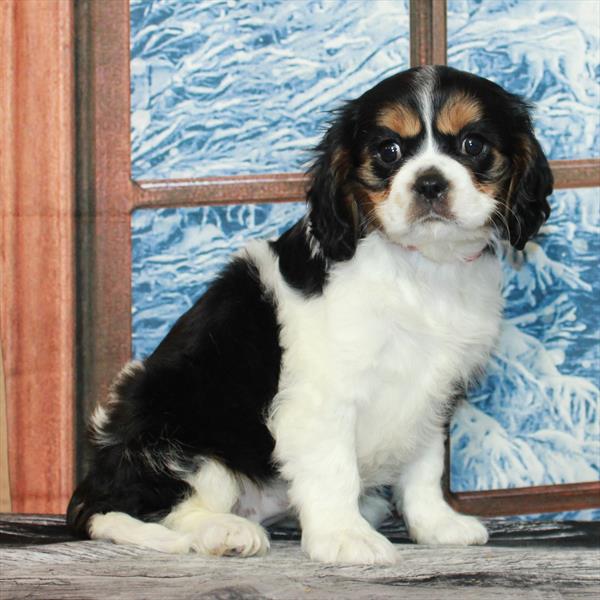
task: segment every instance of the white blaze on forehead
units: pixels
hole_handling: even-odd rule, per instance
[[[435,141],[433,134],[433,124],[434,113],[433,106],[433,91],[435,84],[436,75],[434,66],[425,66],[416,74],[416,81],[419,89],[418,94],[421,115],[424,125],[426,134],[424,140],[421,151],[429,151],[436,148]]]

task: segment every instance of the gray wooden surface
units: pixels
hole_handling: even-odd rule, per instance
[[[529,599],[600,598],[600,550],[589,543],[558,543],[556,536],[547,536],[547,543],[530,545],[516,541],[510,545],[461,548],[432,548],[403,543],[397,545],[399,558],[398,565],[382,567],[332,566],[311,562],[301,552],[297,541],[274,541],[269,555],[262,558],[206,558],[196,555],[173,556],[136,548],[95,541],[59,541],[49,544],[0,544],[0,596],[2,600],[26,598],[50,600],[78,598],[129,599],[137,598],[160,599],[247,600],[270,599],[401,599],[453,599],[524,598]]]

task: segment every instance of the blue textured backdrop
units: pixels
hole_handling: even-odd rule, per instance
[[[405,0],[372,2],[189,2],[132,0],[132,133],[134,178],[153,178],[300,170],[331,108],[366,89],[381,78],[408,65],[408,14]],[[599,291],[600,189],[561,191],[552,196],[553,217],[522,257],[506,255],[506,321],[498,350],[491,360],[488,375],[457,414],[452,427],[452,487],[456,490],[499,488],[597,479],[600,472],[600,366]],[[536,102],[538,134],[551,158],[574,158],[599,154],[599,114],[598,3],[583,1],[540,2],[519,0],[449,1],[449,64],[484,75]],[[305,210],[302,204],[256,205],[150,210],[137,210],[133,217],[133,350],[139,358],[152,350],[178,316],[199,296],[233,251],[252,237],[273,237],[293,223]],[[567,515],[600,518],[600,511]]]
[[[511,91],[522,95],[535,104],[537,132],[545,151],[551,159],[570,159],[587,157],[599,154],[600,136],[600,112],[598,108],[600,100],[600,2],[595,0],[448,0],[448,65],[491,79]]]
[[[134,178],[169,178],[304,170],[308,149],[316,144],[329,111],[364,91],[386,76],[408,67],[408,0],[371,0],[367,2],[339,0],[253,0],[186,2],[179,0],[131,0],[132,168]]]

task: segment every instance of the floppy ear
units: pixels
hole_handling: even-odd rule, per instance
[[[550,215],[550,207],[546,199],[553,192],[553,177],[550,167],[541,147],[528,125],[529,132],[521,137],[519,149],[513,159],[513,175],[510,182],[507,201],[508,207],[506,213],[508,228],[508,237],[512,246],[519,250],[523,249],[527,241],[533,237]]]
[[[307,195],[312,233],[318,241],[325,258],[337,261],[349,260],[355,253],[359,232],[358,207],[351,193],[349,178],[352,165],[351,150],[356,128],[356,109],[350,102],[338,115],[317,148],[317,157],[309,171],[311,181]]]

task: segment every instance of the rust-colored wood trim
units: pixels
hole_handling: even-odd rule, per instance
[[[446,0],[410,0],[410,63],[412,67],[432,64],[445,65],[447,61],[447,37]]]
[[[586,482],[570,484],[537,486],[530,487],[470,492],[447,492],[446,496],[451,506],[462,513],[483,516],[504,516],[522,514],[547,513],[596,508],[600,508],[600,482]]]
[[[490,490],[458,492],[452,492],[450,477],[451,468],[450,437],[447,430],[445,446],[445,466],[442,486],[445,498],[451,506],[461,513],[482,516],[508,516],[513,515],[547,513],[596,508],[600,508],[600,481],[536,486]]]
[[[556,160],[550,162],[555,179],[555,187],[558,189],[588,187],[600,186],[600,158],[588,158],[577,160]]]
[[[0,168],[0,329],[6,390],[9,467],[12,509],[17,512],[58,513],[64,511],[73,482],[74,326],[74,164],[73,6],[71,2],[50,2],[40,3],[6,0],[0,4]]]
[[[302,173],[256,175],[187,179],[146,180],[135,182],[131,202],[131,208],[150,207],[183,206],[205,204],[256,202],[278,202],[304,200],[308,177]],[[600,158],[589,158],[578,160],[556,160],[550,162],[555,178],[555,187],[559,189],[600,186]]]
[[[130,179],[129,7],[128,0],[82,0],[76,3],[77,53],[77,207],[79,216],[77,234],[77,321],[78,475],[81,476],[86,456],[83,440],[84,426],[92,406],[105,399],[111,380],[130,357],[131,343],[131,271],[130,212],[134,195],[134,186]]]
[[[279,202],[303,200],[308,179],[303,173],[289,173],[291,174],[253,175],[195,179],[165,180],[148,180],[136,182],[135,191],[132,201],[132,207],[180,206],[204,204],[258,202]]]

